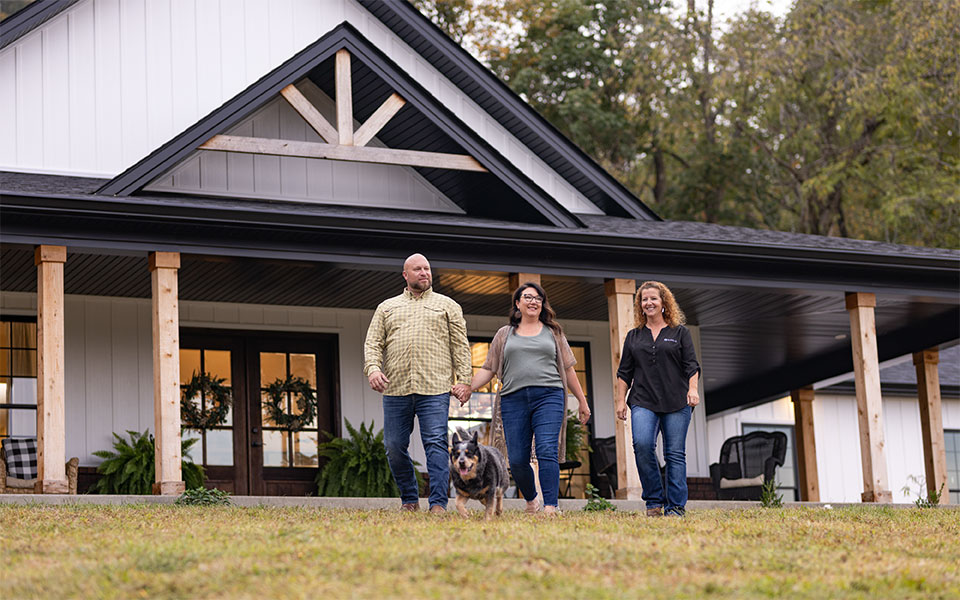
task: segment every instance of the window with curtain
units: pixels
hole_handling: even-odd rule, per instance
[[[29,318],[1,317],[0,322],[0,438],[9,437],[25,438],[36,437],[37,412],[37,329],[35,320]]]

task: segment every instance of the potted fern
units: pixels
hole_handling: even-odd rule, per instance
[[[148,495],[152,493],[152,485],[155,479],[155,445],[154,436],[147,430],[142,433],[128,430],[129,442],[115,433],[114,451],[103,450],[94,452],[94,455],[104,459],[97,469],[101,476],[91,488],[91,492],[103,494],[123,494]],[[183,460],[181,465],[183,478],[187,489],[202,488],[204,481],[203,468],[188,460]],[[187,439],[182,441],[182,455],[186,456],[189,449],[198,439]]]
[[[316,477],[319,496],[355,497],[399,497],[399,491],[392,477],[383,440],[383,431],[374,433],[374,422],[368,428],[363,422],[358,430],[347,420],[345,422],[350,438],[338,438],[325,432],[330,441],[320,444],[319,455],[328,460]]]

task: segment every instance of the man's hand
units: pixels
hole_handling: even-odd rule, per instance
[[[375,371],[369,375],[368,380],[371,388],[379,393],[383,393],[390,381],[382,371]]]
[[[457,384],[452,387],[452,392],[459,400],[461,407],[468,402],[472,393],[470,386],[465,384]]]

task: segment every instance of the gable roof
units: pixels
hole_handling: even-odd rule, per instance
[[[494,74],[449,37],[406,0],[356,0],[389,28],[503,126],[510,131],[540,158],[609,216],[631,217],[643,220],[661,220],[658,216],[623,185],[525,102]]]
[[[478,133],[473,131],[348,23],[344,22],[250,86],[239,94],[100,188],[98,194],[121,196],[131,195],[163,174],[188,156],[214,135],[224,133],[264,104],[274,99],[284,87],[307,76],[332,93],[334,54],[341,49],[346,49],[354,59],[355,114],[360,118],[365,111],[373,112],[385,96],[398,92],[409,103],[401,110],[402,118],[395,119],[377,135],[385,143],[413,144],[413,149],[470,154],[488,169],[489,173],[470,173],[418,168],[419,172],[439,189],[454,187],[461,194],[450,197],[470,214],[485,216],[509,214],[524,222],[548,224],[561,227],[582,227],[583,223],[487,143]]]
[[[77,2],[79,0],[36,0],[0,22],[0,49],[4,48],[57,15]]]

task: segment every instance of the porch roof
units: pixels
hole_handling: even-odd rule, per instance
[[[34,290],[36,279],[30,252],[11,244],[61,243],[71,249],[66,274],[67,293],[148,297],[150,280],[143,262],[148,251],[167,250],[185,253],[181,275],[181,298],[189,300],[370,308],[397,289],[401,281],[391,273],[410,252],[421,251],[431,258],[437,271],[437,287],[460,300],[468,314],[503,315],[508,272],[539,272],[562,319],[607,320],[603,278],[662,279],[672,286],[691,323],[701,327],[708,413],[760,402],[795,388],[852,371],[848,319],[843,300],[843,291],[876,292],[880,360],[886,360],[957,339],[960,328],[960,252],[685,222],[648,222],[612,217],[583,217],[586,227],[575,229],[455,215],[293,203],[165,195],[105,196],[95,193],[104,180],[18,173],[0,173],[3,242],[3,290]]]

